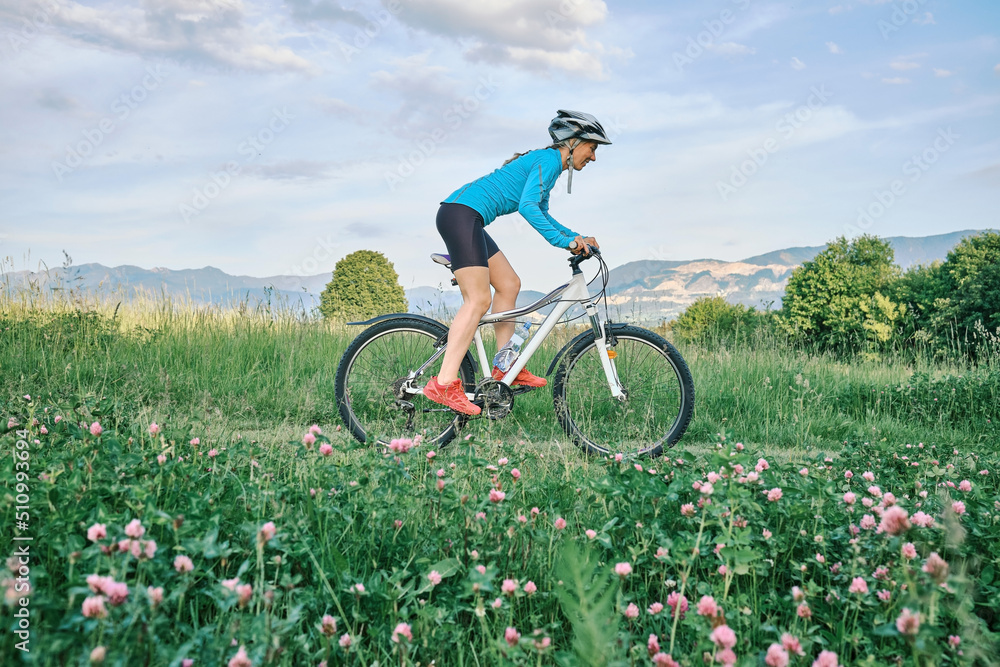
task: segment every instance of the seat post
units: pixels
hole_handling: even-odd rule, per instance
[[[452,271],[452,267],[450,255],[442,253],[432,253],[431,258],[434,262],[442,265]],[[458,284],[453,271],[452,272],[451,284],[456,287]]]

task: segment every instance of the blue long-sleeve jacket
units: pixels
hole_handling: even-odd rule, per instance
[[[486,226],[498,217],[516,211],[553,246],[568,249],[570,243],[578,234],[558,223],[548,212],[549,193],[562,171],[562,160],[560,152],[554,149],[542,149],[531,151],[507,164],[453,192],[443,203],[460,203],[475,209],[482,217]]]

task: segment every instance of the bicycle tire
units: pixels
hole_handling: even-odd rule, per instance
[[[431,321],[400,317],[377,323],[360,333],[351,343],[340,359],[335,382],[335,393],[339,411],[344,424],[354,437],[362,443],[373,441],[379,445],[388,445],[392,438],[421,435],[423,444],[439,448],[451,441],[466,422],[467,417],[431,402],[421,395],[413,396],[415,408],[410,428],[406,427],[406,411],[398,407],[392,385],[417,369],[434,354],[436,341],[446,342],[448,330],[443,324]],[[475,375],[473,366],[466,355],[458,371],[466,391],[474,391]],[[423,385],[439,370],[443,356],[414,380]]]
[[[579,338],[559,360],[553,384],[553,401],[558,420],[569,437],[586,452],[603,455],[619,452],[632,456],[656,457],[677,443],[685,432],[693,416],[695,396],[693,379],[686,363],[674,346],[652,331],[628,325],[615,325],[611,329],[616,355],[615,364],[628,398],[622,403],[612,397],[601,365],[593,332]],[[649,369],[658,370],[662,377],[646,378],[647,383],[653,385],[652,390],[644,388],[642,374]],[[650,403],[640,412],[636,409],[644,399]],[[639,418],[646,419],[646,424],[638,423]]]

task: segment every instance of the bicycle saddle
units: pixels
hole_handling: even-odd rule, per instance
[[[439,253],[432,253],[431,258],[434,262],[443,265],[450,270],[452,268],[450,255]],[[452,276],[451,283],[454,287],[458,285],[456,278]]]

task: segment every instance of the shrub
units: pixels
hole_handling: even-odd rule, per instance
[[[989,335],[1000,328],[1000,233],[987,232],[982,234],[965,238],[949,253],[945,262],[911,268],[898,281],[895,288],[896,299],[910,306],[905,329],[908,338],[914,345],[925,345],[937,357],[964,356],[981,360],[990,353],[990,344],[996,337]]]
[[[710,345],[724,343],[730,344],[766,325],[767,314],[758,313],[754,308],[739,304],[731,304],[720,296],[698,298],[675,320],[669,324],[669,328],[679,342]]]
[[[873,343],[877,349],[889,343],[906,309],[888,298],[899,273],[898,267],[893,263],[894,253],[888,241],[874,236],[865,235],[852,240],[841,237],[835,240],[813,260],[806,262],[792,272],[783,300],[780,322],[785,330],[802,342],[812,342],[822,348],[842,350],[859,350]]]
[[[403,288],[398,281],[398,275],[393,266],[382,253],[366,250],[360,250],[346,256],[337,263],[332,278],[321,295],[320,311],[324,317],[341,319],[368,318],[388,313],[407,311],[408,305]]]

